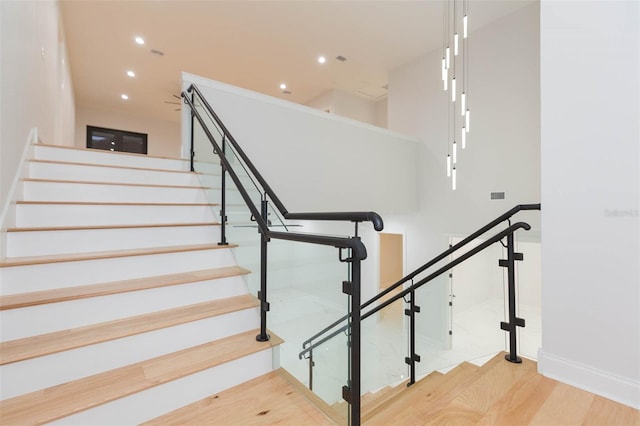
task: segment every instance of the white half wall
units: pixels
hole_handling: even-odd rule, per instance
[[[383,215],[387,213],[415,211],[417,206],[417,142],[405,136],[360,122],[224,84],[184,73],[183,78],[183,90],[192,82],[196,83],[223,122],[291,212],[318,211],[376,211]],[[188,112],[183,107],[183,143],[188,143]]]
[[[378,102],[368,100],[338,89],[333,89],[317,97],[306,103],[307,106],[337,115],[381,127],[386,128],[386,108],[383,116],[382,112],[383,108],[378,107]]]
[[[86,134],[88,125],[107,128],[148,134],[148,155],[177,158],[181,157],[180,127],[179,123],[138,116],[132,116],[123,111],[107,110],[78,106],[76,113],[75,147],[86,148]]]
[[[640,237],[639,214],[640,182],[639,36],[640,4],[634,1],[565,2],[542,0],[541,7],[542,214],[543,238],[542,251],[543,297],[542,301],[543,339],[539,368],[542,374],[640,409]]]
[[[38,139],[42,142],[50,144],[73,145],[74,102],[63,30],[57,1],[1,1],[0,7],[0,208],[4,208],[10,201],[14,179],[20,166],[20,161],[32,129],[37,129]]]

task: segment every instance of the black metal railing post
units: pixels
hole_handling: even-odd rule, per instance
[[[221,193],[220,228],[221,232],[220,241],[217,245],[228,245],[226,237],[226,225],[227,221],[226,210],[226,172],[224,164],[221,161]],[[226,156],[226,138],[227,137],[223,136],[221,150],[222,148],[222,156]]]
[[[499,260],[499,266],[508,268],[508,300],[509,322],[501,322],[500,326],[502,330],[509,332],[510,343],[509,354],[505,355],[505,359],[513,363],[521,363],[522,359],[517,356],[517,342],[516,327],[525,327],[525,320],[516,316],[515,273],[515,260],[523,260],[523,253],[515,253],[514,237],[514,233],[512,232],[507,235],[507,260],[503,259]]]
[[[195,157],[194,146],[194,110],[190,108],[190,117],[191,121],[190,134],[190,171],[193,172],[195,171],[194,166],[194,155]],[[195,93],[192,93],[191,96],[192,106],[194,102]]]
[[[351,406],[350,415],[350,426],[359,426],[361,414],[361,260],[352,254],[352,270],[351,274],[352,278],[351,295],[351,330],[350,334],[351,338],[350,353],[350,370],[351,374],[350,381],[350,402]]]
[[[256,336],[256,340],[261,341],[267,341],[271,338],[267,333],[267,313],[269,310],[269,304],[267,300],[267,247],[269,239],[265,232],[261,232],[261,253],[260,276],[260,290],[258,293],[258,298],[260,301],[260,311],[261,315],[260,334]],[[261,215],[266,223],[268,219],[268,201],[264,197],[261,202]]]
[[[315,364],[314,365],[313,355],[313,351],[311,351],[310,350],[308,359],[309,361],[309,388],[312,392],[313,388],[313,368]]]
[[[416,344],[415,340],[416,326],[416,316],[415,314],[420,312],[420,307],[415,304],[415,290],[412,290],[409,294],[409,308],[405,310],[405,315],[409,316],[410,320],[409,350],[409,356],[405,358],[405,363],[409,365],[410,371],[410,379],[407,385],[408,387],[415,383],[416,373],[416,362],[420,362],[421,358],[416,352]],[[413,287],[413,279],[411,284]]]

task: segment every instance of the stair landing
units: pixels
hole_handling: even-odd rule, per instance
[[[230,389],[208,397],[145,423],[142,425],[184,425],[188,424],[237,425],[275,424],[288,425],[331,425],[335,423],[325,417],[323,413],[300,393],[294,387],[279,371],[274,371]]]

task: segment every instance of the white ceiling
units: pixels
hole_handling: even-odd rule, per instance
[[[442,0],[405,1],[401,0],[310,1],[306,0],[271,1],[189,1],[185,0],[157,1],[150,0],[108,1],[60,0],[76,100],[79,106],[121,110],[133,114],[178,121],[177,105],[168,104],[179,91],[181,70],[299,103],[305,103],[335,87],[371,100],[382,99],[386,94],[387,75],[389,71],[417,58],[442,44]],[[470,32],[535,0],[469,0]],[[135,45],[134,38],[138,34],[147,40],[144,46]],[[284,95],[278,85],[284,81],[292,93]],[[327,56],[327,63],[319,65],[316,58],[321,54]],[[136,78],[129,78],[125,72],[130,69],[136,72]],[[121,93],[127,93],[130,98],[127,102],[120,99]],[[345,63],[334,59],[339,55],[346,57]],[[151,53],[152,49],[164,52],[163,56]]]

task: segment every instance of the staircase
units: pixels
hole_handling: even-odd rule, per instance
[[[0,261],[0,424],[223,424],[227,425],[256,424],[326,425],[347,423],[347,404],[328,406],[278,366],[277,346],[283,341],[272,333],[271,342],[256,342],[259,324],[258,301],[248,293],[243,277],[250,272],[236,264],[230,246],[219,246],[219,225],[197,175],[188,171],[187,161],[36,145],[24,183],[23,196],[16,206],[16,225],[7,231],[7,257]],[[446,374],[434,372],[408,388],[405,383],[362,396],[362,423],[371,425],[448,424],[599,424],[640,425],[640,415],[638,411],[536,374],[536,363],[525,359],[522,365],[506,362],[502,353],[480,367],[465,362]]]
[[[272,334],[271,342],[256,342],[259,325],[258,301],[248,293],[243,277],[250,272],[236,264],[230,246],[219,246],[219,225],[197,175],[188,171],[188,161],[100,151],[35,145],[20,201],[16,205],[16,225],[6,231],[6,258],[0,260],[0,312],[1,332],[0,355],[0,424],[41,424],[55,421],[62,424],[137,424],[269,373],[278,367],[277,347],[282,340]]]
[[[505,353],[500,353],[481,366],[464,362],[445,374],[434,372],[407,388],[405,382],[391,389],[386,388],[363,399],[362,412],[362,424],[374,426],[403,425],[543,425],[640,425],[640,411],[537,374],[537,363],[524,358],[522,364],[516,364],[505,361]]]

